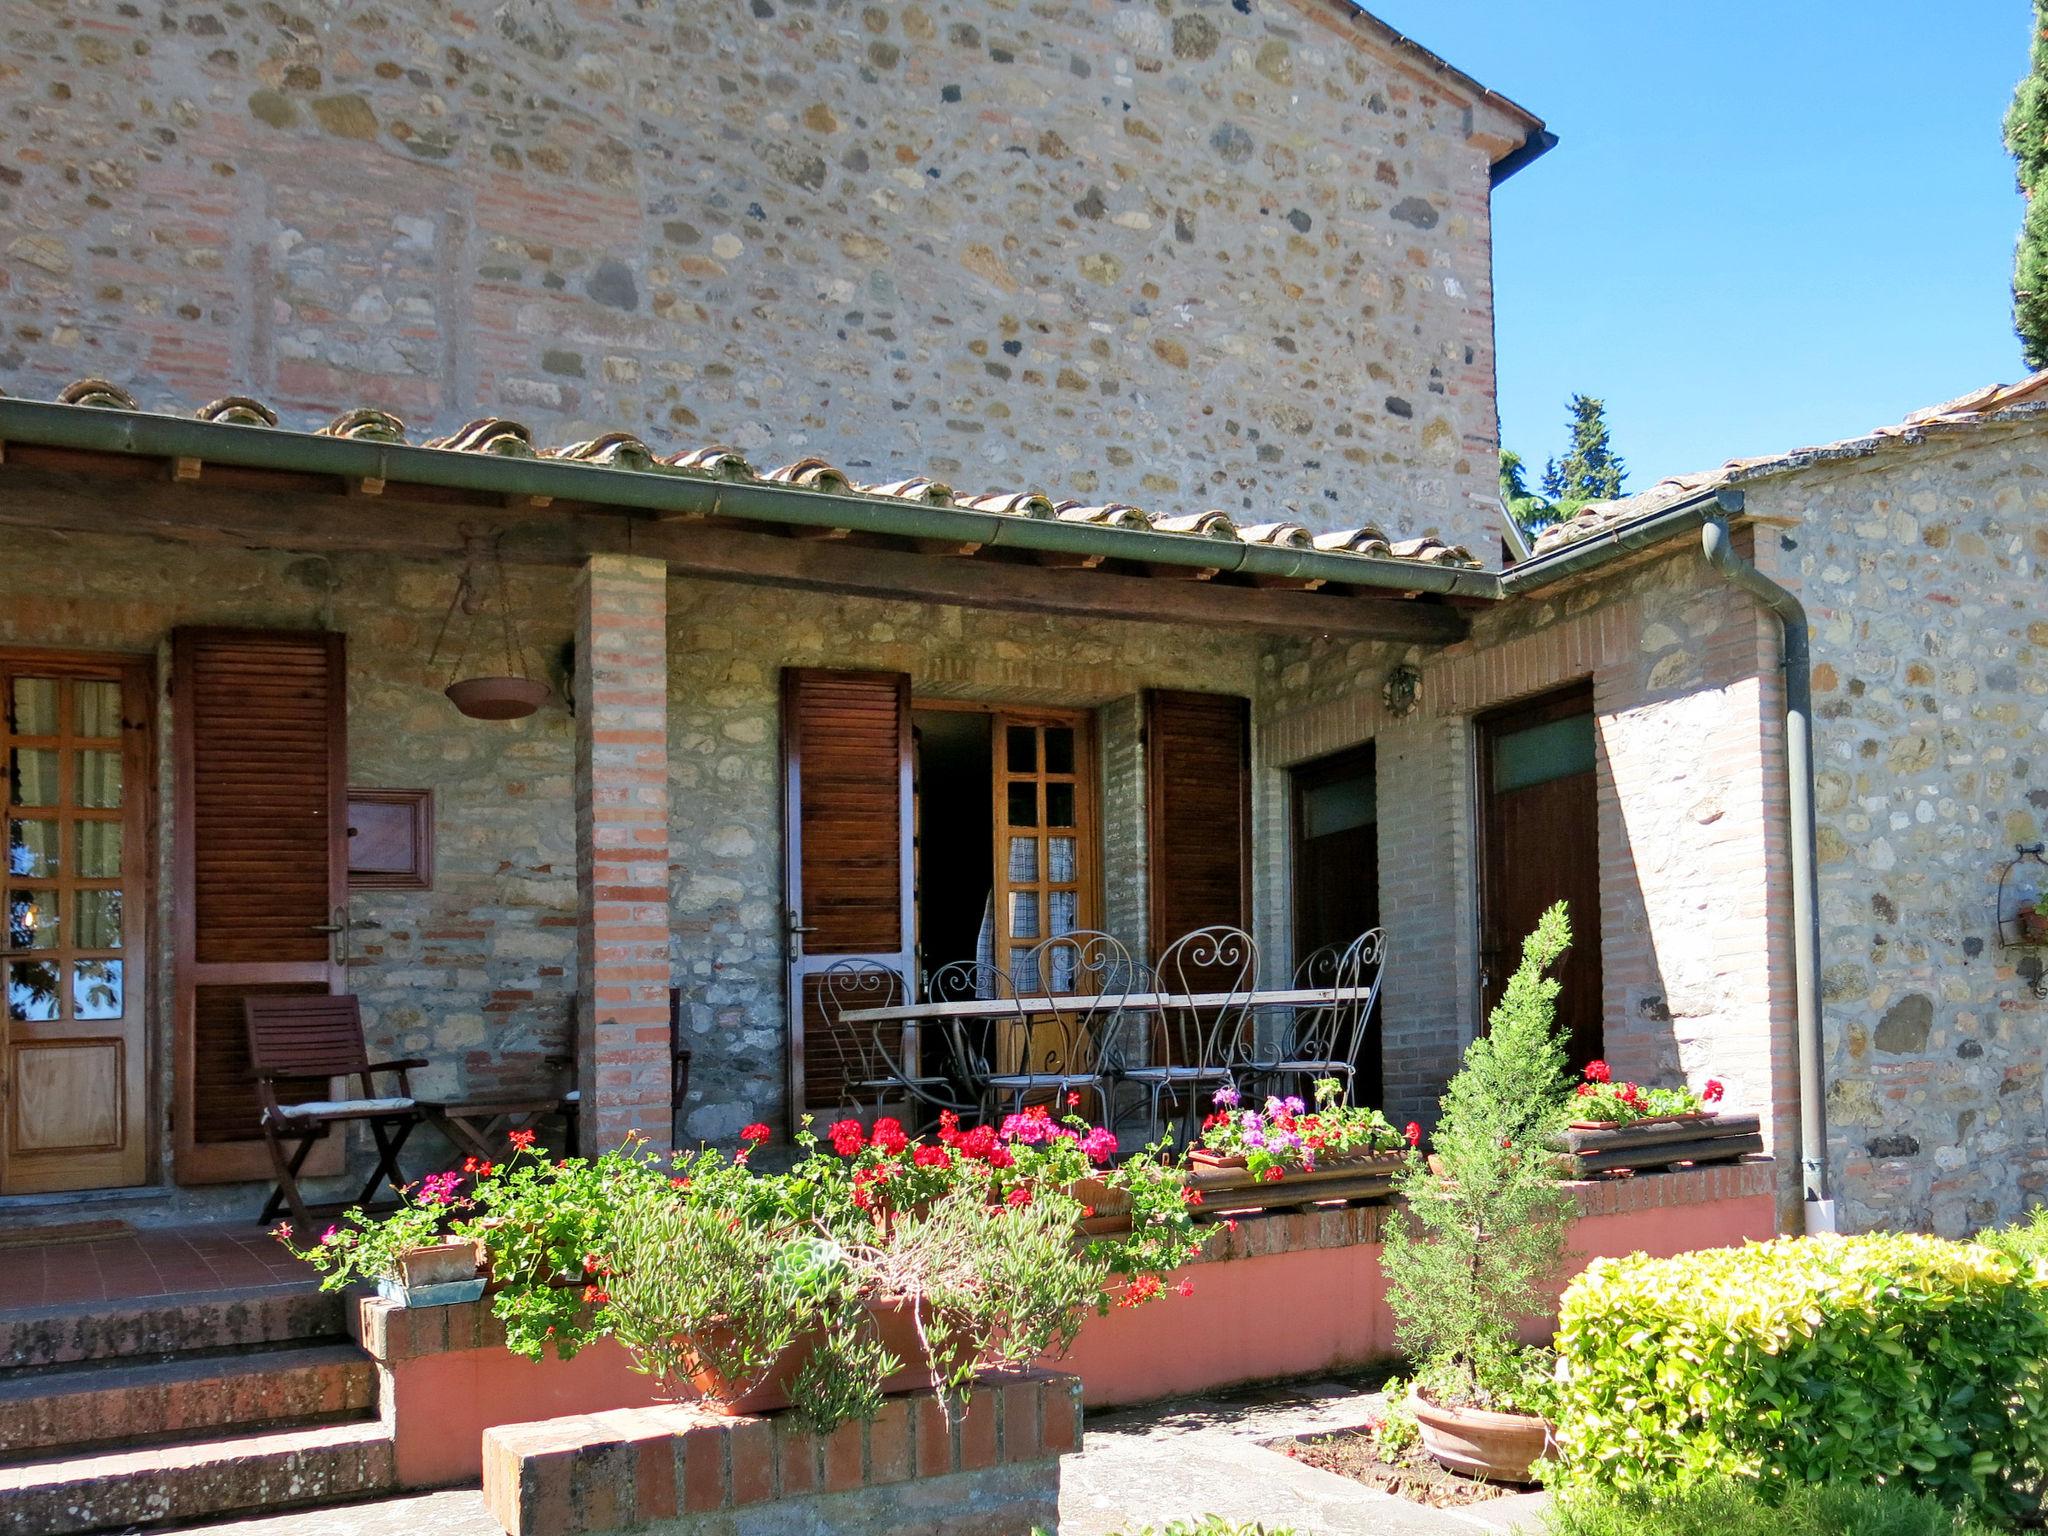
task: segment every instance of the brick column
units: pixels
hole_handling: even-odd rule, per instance
[[[593,555],[579,576],[575,695],[577,719],[578,959],[578,1072],[583,1150],[590,1154],[616,1146],[633,1130],[665,1149],[672,1139],[668,1015],[669,979],[666,567],[659,559]]]

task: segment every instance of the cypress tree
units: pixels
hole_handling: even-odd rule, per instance
[[[1575,393],[1570,399],[1571,447],[1564,459],[1546,468],[1544,491],[1552,501],[1575,500],[1583,502],[1607,500],[1620,496],[1626,473],[1624,461],[1612,452],[1608,428],[1604,419],[1604,401]],[[1553,470],[1558,489],[1551,489]]]
[[[2005,145],[2015,160],[2017,183],[2026,203],[2016,251],[2013,282],[2015,329],[2021,341],[2026,366],[2033,371],[2048,366],[2048,200],[2036,195],[2048,180],[2048,0],[2034,0],[2030,72],[2017,84],[2004,124]]]

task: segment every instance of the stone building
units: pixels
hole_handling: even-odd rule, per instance
[[[1425,1120],[1537,910],[1563,895],[1578,919],[1565,996],[1576,1051],[1649,1083],[1720,1078],[1781,1152],[1781,1209],[1796,1223],[1796,1078],[1779,638],[1774,619],[1701,560],[1697,532],[1715,519],[1767,560],[1778,532],[1714,486],[1500,571],[1488,188],[1549,144],[1535,118],[1335,0],[1020,9],[1000,0],[858,8],[831,0],[634,10],[517,0],[475,16],[413,2],[309,18],[271,8],[53,6],[5,24],[13,106],[0,122],[0,664],[14,764],[0,1197],[135,1186],[173,1210],[262,1170],[238,1043],[240,998],[261,987],[357,993],[376,1055],[420,1058],[423,1097],[579,1090],[587,1137],[720,1138],[842,1102],[804,980],[819,961],[860,954],[921,978],[989,940],[1012,965],[1041,932],[1101,926],[1145,960],[1204,923],[1251,929],[1272,982],[1321,944],[1382,924],[1390,944],[1382,1016],[1361,1080],[1398,1120]],[[465,719],[440,692],[453,676],[542,676],[554,701],[509,723]],[[672,1103],[670,995],[691,1077]]]
[[[2040,846],[2048,819],[2048,631],[2040,589],[2048,555],[2048,375],[1982,390],[1857,439],[1728,465],[1592,509],[1540,540],[1542,554],[1715,487],[1739,488],[1756,530],[1756,565],[1802,598],[1812,625],[1822,975],[1829,1146],[1842,1225],[1855,1228],[1909,1226],[1957,1236],[2018,1215],[2048,1192],[2048,1135],[2040,948],[2016,947],[2015,886],[2000,913],[1997,877],[2020,849]],[[1701,991],[1674,987],[1662,1000],[1678,1040],[1705,1035],[1715,1009],[1698,1018]],[[1641,1018],[1642,998],[1609,1002]]]

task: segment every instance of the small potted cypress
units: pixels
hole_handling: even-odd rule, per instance
[[[1430,1455],[1453,1471],[1522,1483],[1548,1443],[1549,1352],[1521,1344],[1517,1322],[1545,1311],[1566,1255],[1566,1227],[1574,1200],[1560,1183],[1548,1145],[1568,1120],[1569,1057],[1554,1020],[1559,983],[1547,973],[1571,942],[1566,908],[1561,902],[1543,915],[1484,1035],[1472,1043],[1444,1098],[1431,1159],[1411,1159],[1397,1182],[1404,1203],[1387,1223],[1383,1261],[1398,1342],[1416,1369],[1408,1401]]]

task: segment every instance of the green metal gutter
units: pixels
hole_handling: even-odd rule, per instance
[[[716,516],[795,526],[842,528],[883,535],[1205,569],[1236,574],[1435,594],[1499,598],[1501,578],[1494,572],[1403,560],[1252,544],[1239,539],[1127,529],[927,505],[897,498],[841,494],[778,483],[731,481],[682,470],[645,471],[578,462],[379,443],[269,427],[205,421],[143,412],[0,398],[0,441],[162,459],[186,458],[223,465],[595,504],[651,516]]]

